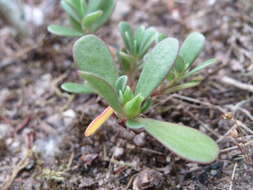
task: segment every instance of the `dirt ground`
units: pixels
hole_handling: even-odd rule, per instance
[[[203,71],[198,77],[203,79],[202,83],[197,87],[174,94],[161,97],[147,114],[154,118],[184,124],[199,129],[214,138],[218,143],[221,150],[219,157],[215,162],[208,165],[202,165],[185,161],[176,156],[143,131],[131,131],[119,125],[116,118],[111,118],[97,135],[87,138],[83,134],[86,127],[106,106],[102,99],[94,95],[74,95],[63,92],[59,87],[64,81],[80,81],[73,63],[72,54],[72,46],[75,39],[63,38],[49,34],[46,29],[48,24],[66,22],[66,16],[57,3],[45,12],[44,25],[37,27],[32,25],[28,28],[31,32],[29,38],[18,41],[12,34],[12,28],[0,21],[0,189],[23,190],[37,189],[98,190],[125,190],[129,189],[140,190],[148,189],[173,190],[253,190],[253,28],[253,5],[252,0],[177,0],[173,1],[161,0],[118,0],[118,4],[110,21],[97,34],[110,45],[118,48],[122,43],[119,34],[118,25],[119,21],[125,20],[136,26],[143,25],[156,27],[159,31],[178,38],[181,43],[190,31],[201,31],[207,38],[205,49],[198,62],[214,57],[219,59],[219,63]],[[34,1],[34,6],[41,7],[42,1]]]

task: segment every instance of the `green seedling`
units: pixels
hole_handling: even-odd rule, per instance
[[[153,44],[158,41],[164,36],[158,32],[157,31],[154,27],[146,28],[143,26],[138,27],[135,33],[129,23],[125,22],[121,22],[119,26],[122,39],[123,39],[124,44],[124,48],[118,52],[118,57],[121,62],[122,68],[127,72],[131,72],[136,69],[136,67],[140,65],[142,62],[140,61]]]
[[[75,37],[79,37],[86,34],[95,32],[108,20],[112,13],[116,3],[116,0],[61,0],[61,5],[62,7],[68,15],[71,26],[50,25],[48,28],[48,31],[54,34],[62,36]]]
[[[108,105],[104,112],[99,115],[86,129],[85,134],[87,136],[93,135],[101,126],[113,113],[118,117],[120,122],[125,124],[129,128],[134,130],[139,129],[143,129],[176,154],[188,160],[201,163],[209,163],[215,160],[219,154],[219,149],[215,141],[203,133],[195,129],[179,124],[159,121],[145,117],[144,113],[151,107],[153,101],[156,97],[165,93],[170,93],[197,85],[199,81],[184,82],[185,79],[192,76],[216,61],[212,59],[193,68],[193,63],[199,55],[204,45],[204,38],[202,34],[196,32],[189,35],[180,49],[177,39],[165,36],[160,34],[152,28],[145,29],[144,27],[139,27],[135,33],[126,22],[120,24],[120,27],[125,47],[119,51],[118,55],[122,57],[123,54],[132,58],[127,59],[130,65],[134,64],[141,67],[133,67],[138,75],[133,75],[125,70],[120,70],[123,64],[122,59],[117,59],[119,67],[115,62],[110,50],[102,40],[92,34],[84,36],[75,42],[73,49],[75,63],[78,67],[80,76],[87,82],[82,84],[70,83],[63,83],[62,88],[69,92],[78,93],[95,93],[104,98]]]

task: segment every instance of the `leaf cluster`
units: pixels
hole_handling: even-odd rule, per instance
[[[96,31],[108,20],[112,13],[116,3],[116,0],[61,0],[61,6],[65,11],[68,15],[71,26],[51,25],[48,27],[48,31],[54,34],[62,36],[75,37],[79,37],[85,34],[97,32]]]
[[[142,62],[141,61],[143,57],[152,46],[155,43],[166,37],[166,36],[160,33],[153,27],[145,28],[147,27],[142,26],[138,27],[136,31],[134,31],[130,24],[126,22],[121,22],[119,26],[121,36],[123,40],[124,44],[125,47],[121,49],[118,53],[118,59],[120,60],[122,68],[125,72],[131,72],[136,69],[136,67],[140,66]]]

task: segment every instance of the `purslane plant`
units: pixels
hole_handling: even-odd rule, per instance
[[[54,34],[62,36],[75,37],[79,37],[89,33],[93,33],[96,31],[108,20],[112,13],[116,3],[116,0],[61,0],[61,5],[62,7],[68,15],[71,26],[50,25],[48,28],[48,31]]]
[[[184,82],[185,79],[192,76],[211,64],[215,63],[214,59],[209,60],[193,68],[193,63],[199,55],[204,45],[205,38],[202,34],[195,32],[190,34],[179,49],[179,44],[177,39],[168,37],[159,33],[154,29],[141,27],[135,32],[131,29],[130,25],[124,22],[120,24],[120,28],[125,47],[119,50],[118,55],[118,65],[116,64],[110,51],[103,41],[94,35],[87,35],[76,41],[73,48],[74,60],[79,69],[79,74],[86,82],[82,84],[72,83],[65,83],[61,86],[65,91],[76,93],[96,93],[105,99],[109,106],[86,128],[85,135],[88,136],[94,134],[109,117],[114,113],[119,119],[119,121],[124,122],[126,126],[132,129],[138,129],[142,128],[168,148],[179,156],[188,160],[201,163],[209,163],[215,160],[219,154],[219,149],[215,141],[198,130],[182,125],[146,118],[144,114],[149,108],[153,99],[162,94],[169,93],[197,85],[199,81]],[[126,62],[132,67],[125,67]]]

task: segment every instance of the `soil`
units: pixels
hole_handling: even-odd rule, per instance
[[[60,8],[58,2],[47,9],[43,9],[45,15],[43,25],[37,26],[30,24],[29,29],[32,33],[27,39],[19,40],[13,36],[13,29],[6,24],[0,22],[0,169],[0,187],[13,190],[47,189],[120,190],[132,189],[137,190],[151,189],[168,190],[248,190],[253,189],[253,101],[252,97],[253,71],[253,6],[251,0],[209,0],[205,1],[195,0],[138,0],[118,0],[118,4],[110,21],[96,34],[110,45],[118,49],[122,44],[119,34],[118,23],[123,20],[130,22],[135,27],[141,25],[156,27],[159,31],[178,38],[181,43],[190,31],[201,31],[207,38],[205,49],[198,62],[214,57],[220,61],[216,64],[207,69],[197,77],[203,79],[199,86],[174,94],[160,97],[146,115],[161,120],[184,124],[203,131],[217,141],[221,150],[219,157],[215,162],[205,165],[184,161],[173,154],[154,139],[143,131],[132,131],[121,126],[117,122],[117,118],[111,118],[96,135],[88,138],[83,135],[85,129],[95,116],[102,112],[106,105],[104,101],[95,95],[75,95],[66,93],[59,88],[64,81],[81,81],[73,64],[72,51],[72,45],[76,39],[58,37],[48,33],[46,29],[48,24],[57,23],[66,23],[66,16]],[[40,8],[53,1],[38,1],[32,5]],[[232,83],[228,83],[224,80],[224,76],[234,79]],[[240,83],[246,84],[245,89]]]

